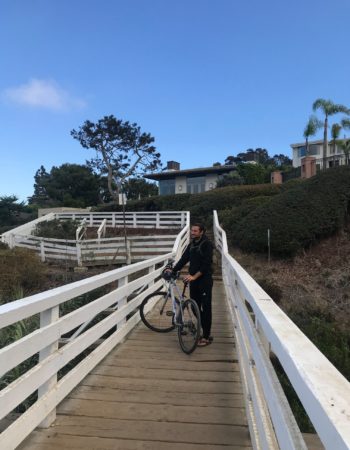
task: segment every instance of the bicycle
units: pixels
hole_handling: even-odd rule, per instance
[[[184,353],[189,354],[195,350],[199,341],[201,331],[200,312],[197,303],[192,299],[185,297],[186,288],[188,283],[184,283],[182,295],[175,281],[179,278],[179,272],[175,273],[163,271],[162,276],[168,286],[166,291],[157,291],[147,296],[142,302],[140,306],[140,315],[143,322],[147,327],[153,331],[164,333],[169,332],[177,328],[179,343],[181,348]],[[147,306],[154,304],[154,308]]]

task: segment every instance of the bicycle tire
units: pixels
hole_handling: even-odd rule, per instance
[[[151,330],[157,332],[164,333],[172,331],[175,327],[173,316],[172,301],[170,295],[166,292],[163,291],[159,292],[155,292],[147,296],[142,302],[140,306],[140,314],[142,322]],[[146,305],[153,299],[156,303],[152,309],[146,313],[145,310]],[[156,298],[156,297],[158,297],[158,302]]]
[[[198,305],[195,301],[191,299],[186,299],[183,305],[183,324],[178,327],[178,337],[180,346],[183,352],[187,354],[191,354],[196,348],[200,339],[201,329],[200,313]]]

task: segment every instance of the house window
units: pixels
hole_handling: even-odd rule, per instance
[[[319,153],[319,146],[314,144],[310,145],[309,146],[309,155],[319,155],[320,151]]]
[[[305,146],[300,146],[302,147],[298,147],[297,151],[298,157],[304,157],[306,154],[306,150]]]
[[[196,194],[196,193],[200,193],[205,191],[205,177],[188,177],[187,180],[187,193]]]
[[[175,194],[175,179],[170,179],[166,180],[160,180],[159,183],[159,191],[160,195],[168,195]]]

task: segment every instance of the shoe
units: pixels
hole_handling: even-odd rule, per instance
[[[199,347],[203,347],[211,344],[211,341],[208,339],[201,338],[198,343],[197,346]]]

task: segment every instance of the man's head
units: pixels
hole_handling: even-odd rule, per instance
[[[205,228],[203,224],[199,223],[195,223],[191,225],[191,238],[194,239],[200,239],[203,235],[205,232]]]

